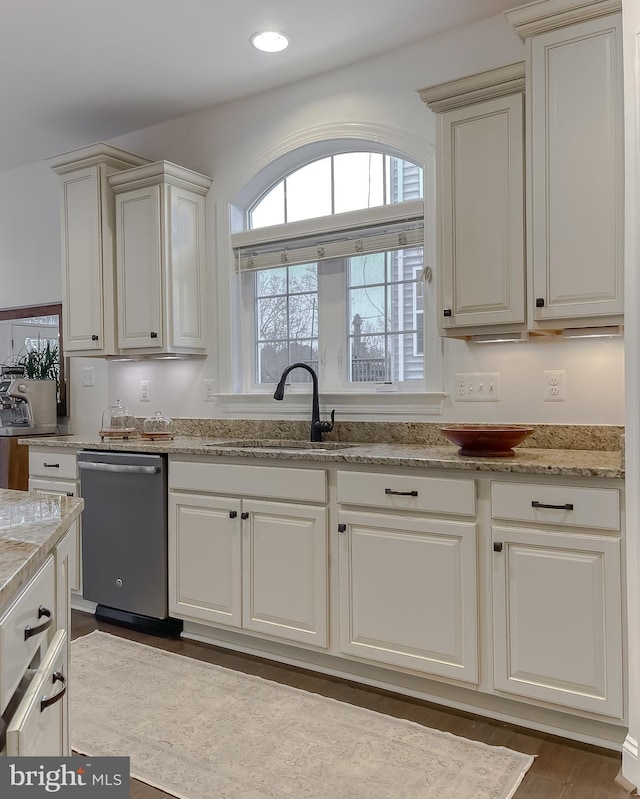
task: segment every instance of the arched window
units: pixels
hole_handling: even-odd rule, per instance
[[[252,352],[251,363],[245,364],[244,389],[276,383],[287,364],[300,361],[316,369],[324,391],[389,387],[416,389],[424,384],[423,255],[424,236],[423,167],[395,154],[361,149],[322,155],[283,174],[245,204],[245,231],[231,236],[240,283],[242,350]],[[293,370],[291,382],[305,382],[310,378],[306,370]]]
[[[299,168],[280,180],[265,193],[249,208],[248,225],[251,229],[399,203],[406,200],[423,198],[423,169],[419,166],[396,156],[373,152],[346,152],[319,158]]]

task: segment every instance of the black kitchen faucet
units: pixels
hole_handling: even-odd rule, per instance
[[[318,379],[316,373],[312,367],[305,363],[301,362],[297,362],[286,367],[283,372],[273,396],[277,400],[283,400],[284,396],[285,384],[286,379],[292,370],[298,368],[304,369],[310,373],[312,380],[312,388],[313,392],[312,401],[312,412],[310,434],[310,442],[321,442],[323,433],[331,432],[334,426],[335,410],[331,410],[331,421],[321,421],[319,411]]]

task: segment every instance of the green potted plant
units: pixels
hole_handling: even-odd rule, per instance
[[[32,379],[54,379],[59,390],[59,350],[57,345],[52,345],[48,340],[43,347],[36,349],[30,349],[15,359],[15,365],[23,367],[25,372],[25,377]]]

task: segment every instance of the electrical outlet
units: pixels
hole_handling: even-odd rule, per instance
[[[564,370],[544,370],[544,402],[551,402],[566,401],[565,378],[566,375]]]
[[[83,367],[82,374],[82,387],[91,387],[95,386],[95,367]]]
[[[455,375],[455,401],[494,402],[500,400],[500,373],[459,373]]]
[[[140,401],[145,402],[150,402],[150,380],[140,380]]]
[[[215,383],[216,383],[215,379],[203,379],[204,389],[204,401],[209,402],[216,402]]]

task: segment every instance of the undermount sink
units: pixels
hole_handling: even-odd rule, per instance
[[[236,439],[205,443],[205,447],[217,448],[287,450],[335,451],[345,449],[356,445],[353,444],[346,444],[339,442],[317,442],[294,440],[243,439]]]

